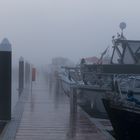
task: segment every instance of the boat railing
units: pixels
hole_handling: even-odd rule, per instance
[[[82,80],[81,77],[80,72],[80,68],[78,67],[60,67],[65,70],[64,71],[63,73],[66,73],[64,74],[66,78],[67,76],[67,79],[71,82],[75,82],[77,84]]]
[[[129,88],[134,89],[135,86],[133,81],[137,81],[135,79],[139,78],[140,76],[137,74],[127,74],[105,73],[98,71],[91,70],[87,69],[81,70],[80,67],[62,67],[63,69],[64,76],[71,82],[77,84],[75,85],[89,86],[93,88],[106,89],[113,90],[113,84],[112,84],[114,79],[119,83],[118,86],[117,92],[121,98],[123,98],[122,93],[129,93],[127,92],[131,89]]]

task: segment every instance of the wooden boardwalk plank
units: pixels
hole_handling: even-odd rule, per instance
[[[70,105],[69,100],[67,96],[57,92],[50,92],[45,81],[43,81],[43,77],[42,79],[40,79],[38,83],[34,84],[33,87],[32,94],[30,94],[28,99],[29,100],[25,101],[24,110],[21,121],[17,130],[17,132],[15,138],[17,140],[88,140],[98,140],[105,140],[104,135],[102,135],[100,131],[94,126],[93,126],[87,118],[81,113],[79,108],[77,114],[70,114]]]
[[[54,90],[50,92],[46,82],[43,78],[44,77],[40,77],[36,84],[35,82],[33,85],[32,93],[29,94],[28,98],[21,103],[25,102],[24,103],[24,107],[20,121],[17,126],[15,136],[10,139],[9,135],[9,140],[13,139],[18,140],[98,140],[106,140],[105,136],[104,136],[96,126],[90,123],[90,122],[82,112],[79,107],[76,114],[71,114],[70,111],[70,102],[68,97],[60,92]]]

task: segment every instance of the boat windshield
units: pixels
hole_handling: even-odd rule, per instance
[[[112,63],[128,64],[135,64],[140,63],[140,41],[130,40],[125,40],[117,39],[113,42],[115,42],[114,45],[114,47],[112,48],[114,48],[112,56]]]

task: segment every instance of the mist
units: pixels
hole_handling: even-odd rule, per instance
[[[40,0],[0,0],[0,41],[4,38],[8,38],[12,45],[13,57],[14,60],[18,60],[21,55],[27,60],[35,64],[45,64],[50,63],[52,58],[61,56],[70,59],[75,62],[82,58],[82,57],[99,56],[104,50],[107,46],[111,46],[111,40],[112,35],[116,35],[117,32],[120,32],[119,23],[123,21],[127,23],[127,27],[123,34],[129,39],[133,39],[140,40],[139,27],[140,23],[139,16],[140,11],[139,6],[140,4],[139,0],[127,1],[129,0],[103,0]]]

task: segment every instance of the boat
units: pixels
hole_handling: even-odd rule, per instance
[[[130,100],[126,98],[123,98],[119,92],[119,90],[116,90],[109,93],[106,93],[106,95],[103,99],[103,101],[105,108],[107,112],[115,133],[115,138],[118,140],[136,140],[140,139],[140,101],[139,101],[135,98],[132,99],[134,100]]]
[[[121,30],[122,30],[121,34],[117,33],[117,37],[113,36],[112,39],[113,49],[111,58],[109,64],[102,64],[102,59],[104,54],[106,53],[107,49],[102,53],[101,58],[98,64],[90,64],[83,63],[81,67],[82,67],[83,79],[85,86],[91,85],[92,87],[92,91],[89,96],[89,94],[85,93],[88,97],[87,97],[91,103],[94,99],[94,110],[92,110],[97,112],[97,109],[100,105],[100,110],[102,107],[102,111],[101,109],[100,112],[104,112],[104,115],[106,112],[102,106],[105,106],[99,102],[103,99],[103,97],[105,92],[111,91],[112,87],[112,86],[111,82],[114,77],[117,78],[118,81],[120,85],[121,95],[124,99],[126,97],[129,90],[133,90],[134,96],[138,99],[140,99],[140,48],[140,41],[138,40],[127,40],[123,33],[123,29],[124,29],[126,25],[123,21],[120,25]]]
[[[122,73],[119,75],[116,74],[118,73],[114,70],[110,70],[113,72],[114,76],[112,79],[112,91],[110,92],[106,92],[102,100],[114,130],[115,134],[115,138],[118,140],[136,140],[140,139],[140,75],[140,45],[140,41],[131,40],[127,40],[122,33],[122,37],[113,40],[115,48],[114,53],[116,48],[120,57],[117,59],[120,65],[121,63],[122,67],[121,67],[117,64],[111,65],[116,67]],[[123,52],[119,51],[121,47],[122,50],[123,48]]]
[[[69,96],[70,96],[71,92],[71,90],[73,87],[77,87],[78,91],[77,98],[78,98],[77,102],[91,117],[104,118],[108,118],[107,114],[103,105],[102,100],[101,100],[104,93],[110,89],[111,91],[111,77],[108,77],[108,75],[102,75],[102,76],[89,71],[87,70],[89,70],[87,64],[85,67],[85,64],[82,70],[81,67],[83,67],[79,65],[75,67],[62,66],[61,69],[62,69],[60,73],[59,71],[59,80],[61,84],[62,91]],[[105,82],[105,79],[108,79],[108,82]],[[83,79],[83,76],[85,76],[85,79]]]
[[[120,84],[120,87],[122,94],[123,97],[126,97],[128,91],[131,89],[138,98],[140,98],[140,93],[139,95],[140,87],[140,71],[139,67],[140,59],[140,41],[134,40],[127,40],[123,33],[123,29],[121,28],[122,29],[122,33],[121,34],[117,33],[117,37],[113,36],[112,39],[113,48],[112,55],[110,59],[110,63],[104,64],[103,61],[104,56],[106,53],[108,49],[108,47],[104,50],[97,64],[87,64],[85,60],[83,58],[78,66],[74,67],[64,67],[62,68],[66,70],[65,71],[60,77],[62,85],[62,87],[65,92],[70,94],[70,87],[75,86],[79,87],[80,91],[78,95],[78,102],[81,107],[90,115],[93,117],[104,118],[108,118],[108,116],[105,108],[103,104],[102,99],[104,97],[104,93],[105,93],[112,90],[112,81],[113,77],[116,77]],[[124,27],[125,23],[121,23],[120,25]]]

